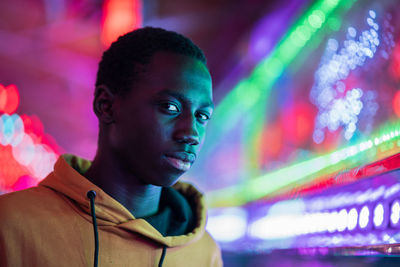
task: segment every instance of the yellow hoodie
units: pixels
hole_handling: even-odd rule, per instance
[[[206,216],[206,210],[203,197],[193,186],[183,183],[178,183],[173,187],[176,195],[184,196],[192,211],[194,220],[188,233],[177,235],[165,236],[151,224],[151,219],[137,219],[122,205],[80,174],[88,169],[90,162],[76,157],[63,156],[59,158],[54,167],[54,171],[47,176],[37,187],[0,196],[0,267],[37,266],[93,266],[95,245],[94,238],[94,231],[87,192],[91,190],[96,190],[95,205],[98,228],[99,244],[99,253],[98,257],[99,267],[112,266],[158,266],[162,257],[163,248],[166,247],[166,253],[162,263],[162,267],[193,266],[222,266],[220,251],[216,243],[205,230]],[[178,207],[173,205],[170,209],[166,218],[170,218]],[[172,231],[164,229],[167,233]]]

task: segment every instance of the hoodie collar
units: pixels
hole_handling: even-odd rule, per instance
[[[85,218],[90,220],[90,207],[89,200],[86,195],[89,190],[94,190],[97,194],[95,201],[97,218],[99,226],[114,226],[121,229],[138,233],[170,247],[184,244],[199,239],[204,232],[206,220],[206,211],[205,202],[201,193],[196,190],[192,185],[180,182],[174,185],[173,189],[169,188],[163,191],[163,198],[160,212],[151,218],[140,219],[136,219],[125,207],[83,176],[82,175],[91,165],[90,161],[71,155],[62,155],[57,161],[54,167],[54,171],[47,176],[39,185],[51,188],[71,200],[83,213]],[[177,227],[171,226],[163,229],[159,228],[162,233],[156,229],[158,220],[171,218],[171,216],[184,222],[183,229],[194,229],[188,233],[175,236]],[[192,209],[194,215],[192,219],[185,217],[186,215],[177,210],[176,202],[179,202],[179,198],[185,198],[190,205],[188,208]],[[177,231],[181,233],[182,229]]]

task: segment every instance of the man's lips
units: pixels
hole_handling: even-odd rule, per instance
[[[169,152],[171,153],[166,153],[165,157],[168,163],[175,168],[182,171],[188,171],[195,160],[196,156],[194,153],[184,152]]]
[[[192,164],[195,160],[196,159],[196,155],[194,153],[182,151],[183,152],[172,152],[166,153],[166,156],[169,157],[178,159],[182,161],[187,162]]]

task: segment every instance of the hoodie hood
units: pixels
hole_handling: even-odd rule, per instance
[[[115,231],[119,235],[126,233],[126,238],[130,237],[129,232],[134,232],[165,246],[174,247],[194,242],[200,239],[203,235],[205,231],[206,217],[206,211],[205,202],[202,194],[190,184],[179,182],[171,188],[163,188],[160,206],[160,212],[153,216],[146,218],[135,218],[129,210],[101,189],[92,183],[81,174],[85,172],[89,169],[91,162],[75,156],[69,155],[64,155],[59,158],[54,167],[54,171],[47,176],[39,185],[52,189],[71,201],[75,210],[83,217],[91,222],[90,207],[90,203],[86,193],[91,190],[97,191],[95,200],[97,223],[99,227],[111,232]],[[171,227],[156,226],[158,221],[171,218],[178,218]],[[190,229],[186,234],[174,235],[177,233],[182,232],[181,228]],[[191,209],[189,215],[181,211],[187,208]],[[160,231],[160,227],[165,229]],[[127,231],[120,231],[122,229]]]

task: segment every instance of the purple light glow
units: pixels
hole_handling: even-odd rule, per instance
[[[287,28],[290,24],[290,17],[299,10],[303,1],[290,1],[286,7],[278,12],[270,13],[261,19],[255,27],[251,35],[250,43],[249,56],[250,60],[254,62],[258,62],[266,57],[279,39],[282,34]],[[271,27],[271,25],[275,25],[275,27]]]
[[[322,193],[308,197],[300,198],[261,205],[250,206],[246,234],[237,242],[233,241],[231,246],[236,246],[244,240],[249,240],[262,250],[272,248],[295,248],[359,246],[378,244],[389,244],[400,243],[400,237],[397,233],[400,226],[400,170],[352,183],[344,187],[332,188]],[[228,242],[222,242],[225,246]]]
[[[399,221],[400,217],[400,200],[396,199],[397,200],[394,200],[391,206],[391,213],[390,218],[391,226],[394,227],[399,227],[400,225]]]

